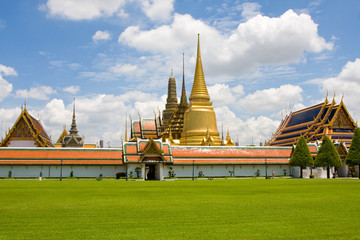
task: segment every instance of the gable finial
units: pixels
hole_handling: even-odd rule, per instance
[[[25,97],[24,106],[24,110],[26,110],[26,99]]]

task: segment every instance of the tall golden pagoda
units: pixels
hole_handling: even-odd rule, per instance
[[[210,97],[208,93],[205,81],[202,65],[200,49],[200,38],[198,33],[197,58],[194,79],[192,90],[189,100],[190,102],[184,116],[184,125],[182,135],[181,133],[180,145],[209,145],[220,146],[221,142],[220,135],[217,129],[216,116],[212,106],[212,102],[210,102]]]

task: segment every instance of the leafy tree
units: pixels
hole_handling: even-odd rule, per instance
[[[359,165],[359,170],[360,168],[360,129],[358,126],[355,130],[350,147],[349,151],[346,157],[346,163],[352,165]],[[360,178],[360,173],[359,175],[359,180]]]
[[[315,162],[315,166],[322,167],[327,167],[327,178],[330,178],[330,167],[334,166],[337,167],[341,167],[342,163],[339,155],[334,145],[330,139],[325,135],[323,138],[321,145],[316,157]]]
[[[313,166],[313,158],[311,155],[311,153],[304,137],[302,136],[301,136],[297,143],[294,151],[290,159],[290,160],[289,164],[292,166],[299,166],[300,168],[300,177],[303,178],[303,172],[302,168],[309,166]]]

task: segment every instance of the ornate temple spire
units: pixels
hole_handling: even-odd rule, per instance
[[[198,35],[197,58],[193,85],[192,87],[192,91],[189,100],[192,102],[208,102],[210,101],[210,97],[208,93],[205,81],[202,64],[201,58],[200,45],[200,34],[198,34]]]
[[[84,143],[84,137],[81,137],[78,133],[76,122],[75,109],[75,100],[74,98],[73,109],[73,114],[71,127],[68,135],[63,137],[62,144],[63,147],[83,147]]]
[[[75,97],[74,99],[73,110],[73,114],[71,128],[69,132],[71,133],[69,134],[77,134],[78,132],[76,123],[75,110]]]
[[[182,92],[180,102],[180,104],[185,105],[187,105],[187,100],[186,93],[185,82],[184,67],[184,52],[183,55],[183,72],[182,87]]]
[[[176,88],[176,81],[173,75],[173,71],[171,69],[171,77],[169,78],[168,85],[168,93],[165,109],[163,112],[162,119],[163,124],[166,126],[166,125],[170,119],[174,111],[177,107],[178,106]]]

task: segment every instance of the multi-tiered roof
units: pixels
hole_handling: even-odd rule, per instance
[[[279,145],[280,146],[290,146],[296,144],[300,136],[304,136],[307,142],[312,142],[321,141],[321,140],[325,134],[332,140],[342,142],[348,147],[350,146],[354,131],[357,125],[352,118],[346,108],[342,99],[340,104],[336,104],[334,98],[331,103],[326,98],[324,102],[289,114],[282,120],[277,130],[270,140],[266,145],[271,146]]]

